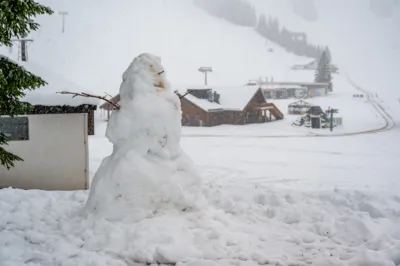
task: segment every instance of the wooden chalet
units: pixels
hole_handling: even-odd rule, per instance
[[[267,103],[260,87],[256,85],[257,86],[224,87],[208,88],[188,89],[189,94],[181,99],[182,113],[182,125],[187,126],[215,126],[224,124],[239,125],[258,123],[263,123],[283,119],[285,115],[272,103]]]

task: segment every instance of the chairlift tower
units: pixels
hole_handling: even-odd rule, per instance
[[[28,49],[29,44],[33,42],[33,39],[28,39],[24,37],[20,39],[13,39],[12,42],[17,42],[18,44],[18,60],[25,61],[25,62],[28,61],[28,52],[27,47]]]
[[[205,84],[207,87],[208,83],[207,76],[208,72],[213,72],[212,68],[210,67],[200,67],[198,71],[204,73],[205,77]]]
[[[59,11],[59,15],[63,16],[62,17],[62,33],[66,32],[65,31],[65,16],[69,14],[68,13],[67,11]]]

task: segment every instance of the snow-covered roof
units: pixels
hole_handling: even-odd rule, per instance
[[[220,95],[220,103],[225,110],[233,110],[242,111],[253,97],[261,86],[255,85],[247,85],[249,86],[227,87],[216,87],[212,89]]]
[[[328,83],[324,83],[312,82],[308,82],[298,81],[294,82],[282,81],[284,82],[278,81],[274,81],[273,85],[282,85],[289,86],[287,85],[294,86],[292,85],[306,86],[313,85],[313,86],[317,85],[322,86],[326,86],[330,84]]]
[[[214,102],[211,102],[205,99],[200,99],[190,94],[188,94],[184,97],[188,100],[197,106],[204,110],[209,111],[215,110],[219,110],[223,109],[222,105],[219,104]]]
[[[83,104],[98,105],[99,101],[98,99],[81,97],[76,97],[74,98],[70,95],[65,95],[57,94],[57,92],[65,91],[81,93],[83,92],[88,93],[91,92],[70,81],[60,75],[54,73],[49,70],[37,65],[30,62],[18,62],[19,65],[23,67],[28,71],[40,77],[48,83],[48,84],[37,89],[32,91],[27,90],[25,95],[22,100],[28,102],[33,105],[46,105],[50,106],[61,105],[78,106]]]
[[[212,90],[220,95],[219,103],[211,102],[206,99],[200,99],[190,94],[186,94],[185,98],[197,106],[207,111],[218,110],[223,110],[242,111],[246,107],[249,102],[254,96],[259,89],[258,85],[248,85],[244,86],[229,86],[207,87],[208,88],[200,87],[196,89],[213,89]],[[182,94],[187,90],[179,90]],[[188,89],[194,89],[196,88],[191,87]]]
[[[289,103],[289,107],[308,106],[312,106],[314,105],[303,100],[299,100],[299,101],[294,102],[290,104]]]
[[[267,84],[262,86],[262,89],[269,90],[286,89],[306,89],[306,87],[298,85],[286,84],[288,85],[282,84]]]

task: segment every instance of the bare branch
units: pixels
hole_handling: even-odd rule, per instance
[[[112,98],[114,97],[106,92],[104,92],[105,94],[111,98]]]
[[[177,91],[174,92],[178,95],[178,97],[181,99],[185,97],[185,96],[191,93],[190,91],[189,91],[182,95]]]
[[[120,109],[120,105],[117,104],[106,98],[102,96],[95,95],[84,93],[79,93],[63,91],[62,92],[58,92],[56,93],[62,94],[66,94],[73,95],[72,98],[79,96],[81,97],[94,98],[100,99],[105,101],[111,105],[115,107],[115,109],[119,110]]]

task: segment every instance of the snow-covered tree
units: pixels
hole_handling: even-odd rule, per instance
[[[324,50],[319,60],[317,68],[315,74],[315,81],[318,82],[325,83],[329,83],[329,90],[332,91],[332,77],[331,70],[330,57],[329,50]]]
[[[332,58],[330,50],[328,46],[326,46],[325,50],[326,56],[329,64],[330,66],[332,62]]]
[[[91,186],[89,198],[82,213],[113,220],[119,220],[138,221],[155,215],[167,209],[174,209],[178,211],[186,211],[200,207],[204,202],[202,191],[202,182],[191,161],[184,151],[180,148],[181,126],[181,107],[179,97],[174,93],[169,84],[160,58],[150,54],[143,54],[135,58],[123,75],[120,90],[120,108],[112,112],[107,126],[106,135],[113,145],[113,153],[104,159],[95,175]]]
[[[0,54],[0,115],[6,115],[13,116],[27,112],[29,105],[20,100],[25,95],[24,91],[38,88],[46,84],[45,81],[29,72],[5,56]],[[53,12],[50,8],[39,4],[31,0],[8,0],[6,1],[0,1],[0,45],[8,46],[12,46],[12,38],[18,38],[27,36],[30,31],[36,31],[40,25],[31,19],[37,15],[52,14]],[[23,161],[20,157],[7,151],[4,147],[8,142],[7,137],[0,130],[0,166],[4,166],[9,169],[14,166],[14,161]]]

